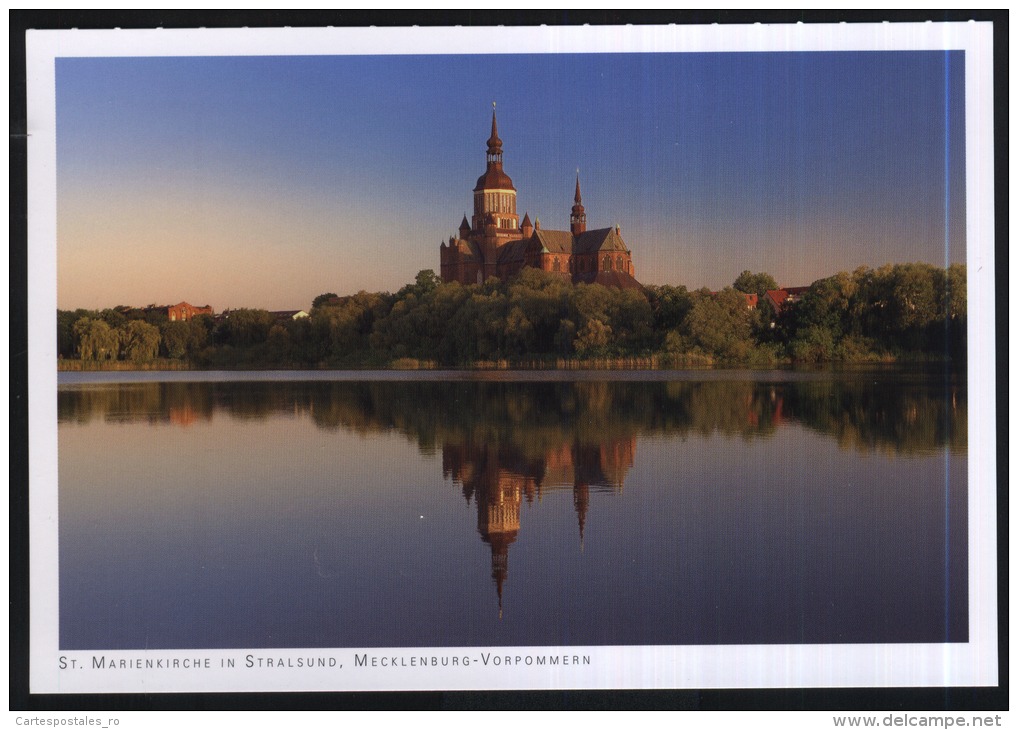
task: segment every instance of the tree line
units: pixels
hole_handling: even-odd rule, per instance
[[[118,422],[173,423],[176,413],[204,422],[222,415],[249,422],[283,413],[309,419],[317,428],[369,434],[395,431],[409,437],[423,453],[434,454],[447,445],[497,446],[515,453],[518,466],[540,460],[569,444],[604,445],[638,437],[722,435],[747,439],[772,436],[781,422],[793,422],[835,439],[843,447],[861,452],[920,453],[947,448],[964,453],[968,441],[967,394],[964,375],[945,377],[940,368],[911,367],[908,388],[897,378],[873,378],[864,373],[784,382],[753,382],[745,380],[619,381],[615,380],[559,381],[468,381],[464,380],[195,382],[181,381],[139,383],[133,388],[82,388],[61,391],[57,406],[59,422],[87,423],[116,416]]]
[[[967,324],[965,267],[909,263],[844,272],[814,282],[800,297],[776,310],[766,303],[766,291],[779,289],[771,275],[744,271],[730,286],[716,292],[665,285],[634,290],[572,283],[560,275],[529,268],[505,281],[493,278],[481,284],[444,283],[429,269],[395,293],[322,294],[313,300],[309,318],[280,321],[263,309],[236,309],[217,319],[202,314],[187,322],[169,322],[160,312],[118,309],[58,311],[58,351],[62,358],[94,362],[118,360],[141,363],[164,359],[202,368],[237,367],[549,367],[604,363],[666,367],[689,365],[773,365],[792,362],[816,363],[965,358]]]

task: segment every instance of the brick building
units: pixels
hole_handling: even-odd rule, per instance
[[[168,320],[172,322],[179,321],[188,321],[199,315],[205,314],[206,315],[213,316],[213,310],[210,305],[198,306],[191,305],[185,301],[174,305],[150,305],[143,310],[147,313],[152,312],[165,314]]]
[[[582,203],[578,174],[568,231],[542,229],[539,218],[532,222],[527,212],[520,223],[517,211],[517,191],[503,167],[502,142],[498,135],[496,118],[493,110],[491,135],[487,141],[486,171],[478,180],[473,192],[473,214],[470,220],[464,215],[457,237],[452,236],[440,246],[441,279],[446,282],[479,283],[492,276],[504,279],[517,273],[526,266],[559,273],[575,282],[597,283],[624,288],[641,288],[635,277],[631,251],[623,239],[619,226],[588,231],[585,208]]]

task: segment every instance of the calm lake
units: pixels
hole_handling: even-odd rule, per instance
[[[58,400],[59,477],[60,647],[65,650],[123,649],[956,642],[968,639],[967,540],[967,405],[965,375],[939,370],[863,370],[844,373],[736,372],[413,374],[399,373],[61,373]]]

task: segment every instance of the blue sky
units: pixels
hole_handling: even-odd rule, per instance
[[[620,224],[642,283],[721,288],[745,269],[770,272],[782,285],[803,285],[837,271],[911,260],[942,264],[965,261],[964,53],[897,52],[580,54],[397,56],[63,58],[57,59],[58,305],[61,309],[186,301],[215,307],[307,308],[320,292],[395,291],[424,268],[438,269],[438,244],[456,231],[484,162],[493,99],[497,106],[506,169],[517,187],[519,212],[539,217],[544,228],[566,229],[577,167],[590,228]]]

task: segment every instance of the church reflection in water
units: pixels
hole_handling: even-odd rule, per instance
[[[627,436],[601,444],[568,442],[548,450],[545,454],[528,457],[512,446],[470,442],[462,443],[444,443],[442,449],[443,475],[459,484],[468,503],[476,505],[478,533],[491,550],[491,576],[496,586],[500,618],[502,614],[503,591],[509,574],[509,547],[516,541],[521,529],[521,509],[523,501],[534,503],[550,492],[571,490],[578,526],[578,538],[582,549],[586,519],[592,490],[619,493],[623,491],[625,478],[634,461],[636,436]]]
[[[455,483],[476,511],[478,534],[491,551],[491,578],[496,588],[500,613],[509,574],[509,552],[520,536],[522,503],[538,505],[550,492],[571,493],[581,550],[593,493],[620,494],[634,464],[637,439],[723,438],[744,443],[769,440],[786,429],[803,429],[834,439],[842,450],[891,457],[967,453],[967,400],[963,372],[945,381],[943,371],[864,371],[756,382],[744,379],[616,381],[602,380],[554,381],[382,381],[148,382],[61,386],[57,412],[62,426],[100,419],[108,423],[212,429],[222,415],[245,424],[307,419],[323,431],[345,431],[367,437],[389,433],[403,434],[427,456],[441,453],[444,479]],[[531,512],[534,522],[550,514]]]
[[[228,648],[736,645],[966,642],[969,637],[967,380],[934,368],[832,372],[704,373],[634,373],[619,381],[598,375],[459,374],[457,379],[343,380],[326,373],[246,380],[244,375],[61,384],[59,391],[60,648],[78,650]]]

